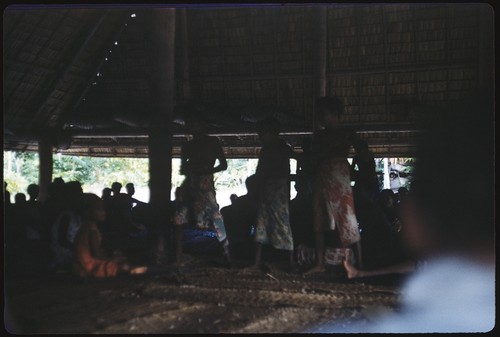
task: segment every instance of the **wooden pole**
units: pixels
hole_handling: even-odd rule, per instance
[[[149,169],[150,179],[149,183],[150,193],[150,204],[155,212],[158,229],[158,238],[156,245],[157,258],[160,262],[165,259],[165,244],[167,228],[169,222],[168,205],[170,200],[171,184],[172,134],[172,120],[174,104],[174,81],[175,13],[175,9],[157,9],[151,12],[151,69],[150,80],[151,96],[153,100],[149,131]]]
[[[326,8],[320,7],[318,10],[318,51],[317,86],[317,96],[326,96],[326,89],[327,57],[327,15]]]
[[[152,12],[151,53],[152,57],[151,82],[151,93],[153,101],[153,110],[151,114],[151,123],[149,133],[149,159],[150,181],[150,200],[151,204],[163,203],[167,200],[170,200],[171,178],[172,124],[174,93],[174,49],[175,27],[175,9],[157,9]]]
[[[183,99],[187,100],[191,99],[192,95],[191,85],[190,81],[189,62],[189,44],[188,35],[187,16],[186,9],[180,9],[178,15],[179,13],[180,40],[181,44],[182,62],[182,77]]]
[[[53,168],[52,143],[48,136],[43,136],[39,141],[38,151],[39,157],[39,185],[40,191],[37,200],[43,202],[47,199],[48,193],[48,187],[52,181]]]
[[[327,17],[326,7],[320,6],[317,10],[316,14],[317,18],[317,27],[316,48],[317,52],[316,67],[316,97],[326,96],[327,92],[326,88],[327,86],[327,81],[326,77],[327,69]],[[315,112],[313,112],[313,131],[317,129],[318,123]]]

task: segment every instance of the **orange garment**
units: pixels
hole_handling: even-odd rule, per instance
[[[118,272],[118,264],[111,260],[96,257],[93,253],[91,247],[93,246],[101,248],[102,236],[95,223],[90,224],[88,223],[84,223],[77,235],[74,242],[75,252],[74,272],[81,277],[110,277],[115,276]],[[95,240],[95,243],[90,241]]]

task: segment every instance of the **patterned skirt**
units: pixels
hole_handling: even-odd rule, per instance
[[[221,243],[227,237],[223,219],[219,209],[219,205],[217,204],[213,179],[213,175],[204,175],[200,176],[187,178],[183,183],[182,188],[184,192],[182,197],[184,202],[176,202],[177,205],[174,216],[174,225],[181,225],[189,223],[189,211],[192,214],[196,228],[203,230],[213,229],[216,234],[217,238]]]
[[[289,187],[288,178],[271,181],[266,181],[260,193],[257,215],[257,219],[255,233],[255,241],[264,244],[271,244],[275,249],[293,251],[293,241],[289,215]]]
[[[314,204],[314,219],[313,224],[315,233],[327,230],[337,230],[339,234],[340,240],[343,246],[346,247],[360,240],[359,228],[355,213],[352,189],[350,182],[350,170],[348,160],[341,158],[336,158],[328,161],[320,166],[317,172],[315,181],[313,202]]]

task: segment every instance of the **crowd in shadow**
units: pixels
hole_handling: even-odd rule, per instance
[[[390,189],[379,189],[374,157],[366,141],[358,137],[353,131],[342,128],[339,123],[344,107],[338,98],[324,97],[317,101],[318,117],[322,128],[301,144],[301,151],[296,152],[280,138],[280,124],[271,117],[258,123],[257,130],[262,147],[256,172],[245,180],[247,193],[241,196],[231,195],[231,204],[220,210],[215,197],[214,174],[228,168],[220,141],[215,137],[205,134],[203,121],[195,117],[188,119],[186,126],[194,137],[183,145],[181,153],[181,172],[185,177],[184,183],[177,189],[175,200],[165,200],[163,210],[155,209],[148,203],[134,199],[135,189],[131,182],[123,186],[118,181],[104,188],[100,197],[83,191],[80,183],[56,178],[48,187],[46,200],[41,204],[37,199],[40,190],[35,183],[27,187],[28,201],[24,193],[14,195],[15,203],[11,204],[7,184],[4,188],[6,272],[72,272],[82,276],[110,276],[122,272],[138,271],[133,266],[168,263],[182,265],[183,253],[221,254],[227,267],[234,267],[234,259],[255,261],[248,268],[261,269],[269,257],[286,253],[291,272],[316,273],[325,271],[328,266],[344,266],[348,277],[361,276],[363,270],[373,270],[416,261],[405,245],[402,235],[405,226],[400,212],[412,191],[402,186],[396,193]],[[297,160],[297,173],[290,174],[290,157]],[[351,164],[346,160],[351,146],[356,151]],[[290,184],[293,180],[297,195],[290,201]],[[112,267],[97,267],[97,260]]]
[[[4,184],[5,238],[5,269],[7,275],[38,273],[74,273],[84,276],[84,272],[77,272],[78,259],[93,259],[93,265],[89,267],[88,276],[111,276],[113,273],[99,271],[94,261],[125,261],[124,250],[133,250],[131,238],[144,241],[147,229],[140,219],[139,222],[134,213],[146,204],[133,198],[134,191],[133,184],[127,184],[127,193],[121,193],[121,183],[115,183],[109,188],[104,188],[101,198],[91,193],[84,193],[80,182],[76,181],[65,182],[62,178],[57,178],[48,186],[48,198],[42,203],[38,201],[39,188],[35,183],[28,186],[29,201],[22,192],[15,195],[15,203],[11,204],[7,184]],[[88,234],[87,241],[79,239],[84,231]],[[92,228],[89,232],[89,222]]]
[[[234,266],[232,258],[256,261],[250,268],[261,269],[266,259],[285,252],[292,271],[313,267],[312,272],[323,272],[328,265],[341,265],[345,258],[361,269],[363,259],[369,268],[395,263],[407,259],[399,237],[400,228],[399,209],[407,190],[403,189],[397,194],[390,190],[379,191],[373,154],[369,151],[367,143],[350,131],[338,127],[343,107],[337,98],[323,98],[318,101],[320,119],[325,127],[303,142],[301,152],[296,152],[279,137],[280,123],[271,117],[256,124],[262,147],[256,172],[245,180],[247,193],[241,196],[231,195],[231,204],[219,210],[215,195],[214,174],[228,167],[219,139],[205,134],[204,121],[192,115],[186,126],[194,137],[183,145],[181,172],[187,178],[177,190],[175,200],[164,200],[168,220],[162,215],[166,213],[134,198],[135,188],[131,181],[124,186],[118,182],[103,188],[101,197],[84,192],[80,183],[56,178],[48,187],[46,201],[38,202],[39,187],[34,183],[27,188],[28,201],[24,193],[16,194],[12,205],[6,183],[4,187],[6,271],[11,272],[72,272],[82,276],[110,276],[133,270],[132,265],[171,263],[182,266],[182,253],[222,254],[226,267]],[[351,166],[347,162],[347,152],[352,145],[356,150]],[[290,174],[290,157],[298,161],[296,174]],[[290,184],[293,180],[297,196],[290,201]],[[131,264],[126,255],[134,259]]]
[[[191,120],[187,125],[194,138],[183,146],[181,172],[187,178],[176,192],[175,201],[166,200],[161,210],[134,198],[133,183],[126,184],[126,193],[122,193],[122,185],[117,182],[103,189],[101,197],[83,191],[80,183],[57,178],[50,184],[45,202],[38,202],[39,187],[33,183],[27,188],[28,200],[23,192],[16,194],[12,205],[8,185],[4,184],[5,275],[69,272],[78,277],[111,277],[121,274],[142,274],[155,264],[184,265],[184,253],[221,256],[225,267],[234,268],[234,260],[253,260],[245,268],[263,271],[267,260],[274,256],[288,262],[292,273],[301,272],[303,276],[327,271],[327,266],[340,266],[349,280],[389,275],[410,275],[403,288],[402,311],[396,315],[389,315],[375,324],[353,325],[347,328],[335,323],[327,327],[327,332],[484,332],[494,328],[495,271],[493,137],[491,107],[484,102],[473,101],[454,107],[452,116],[431,126],[423,133],[417,159],[416,176],[409,189],[402,187],[396,193],[390,189],[379,190],[374,165],[374,158],[365,141],[338,126],[343,107],[338,99],[326,98],[318,101],[318,116],[324,127],[302,144],[302,151],[295,153],[279,136],[279,123],[271,119],[258,123],[257,130],[262,147],[256,172],[246,179],[247,194],[240,196],[231,195],[231,205],[219,210],[215,195],[214,174],[228,168],[220,143],[215,137],[206,135],[201,121]],[[296,174],[290,175],[290,157],[299,161]],[[480,173],[471,158],[479,157],[485,161]],[[351,166],[346,159],[350,146],[356,150]],[[296,197],[290,201],[290,181],[295,181]]]

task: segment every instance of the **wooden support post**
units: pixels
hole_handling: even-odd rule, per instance
[[[326,88],[327,79],[326,81],[327,65],[327,19],[327,15],[326,8],[320,6],[318,16],[319,16],[318,21],[318,66],[317,70],[318,72],[317,77],[318,83],[317,92],[318,96],[323,96],[327,95]]]
[[[174,49],[175,27],[175,9],[157,9],[152,14],[152,22],[153,30],[151,34],[152,40],[152,51],[153,64],[151,76],[152,97],[154,98],[149,137],[150,203],[164,203],[166,199],[170,201],[171,179],[172,124],[174,101]]]
[[[317,9],[316,17],[317,15],[317,35],[316,39],[317,43],[316,76],[316,83],[315,87],[316,97],[321,97],[327,95],[327,81],[326,77],[327,69],[327,52],[328,54],[327,45],[327,15],[326,8],[320,5]],[[314,112],[313,115],[313,131],[318,128],[318,122]]]
[[[174,48],[175,36],[175,9],[156,9],[151,13],[151,56],[152,60],[151,76],[151,96],[153,100],[149,132],[149,169],[150,179],[149,183],[150,193],[150,203],[156,214],[158,229],[158,239],[156,245],[157,258],[161,260],[165,258],[165,246],[166,232],[169,221],[168,206],[170,199],[171,185],[172,133],[172,120],[174,104],[174,58],[175,52]]]
[[[179,13],[180,41],[181,45],[182,63],[181,62],[182,70],[182,84],[183,100],[189,100],[192,96],[192,92],[190,80],[189,61],[189,44],[188,33],[187,16],[186,9],[180,9],[178,15]]]
[[[38,201],[43,202],[47,199],[48,193],[48,187],[52,181],[53,168],[52,143],[49,137],[43,136],[40,140],[38,145],[39,163],[39,186],[40,190],[39,192]]]

